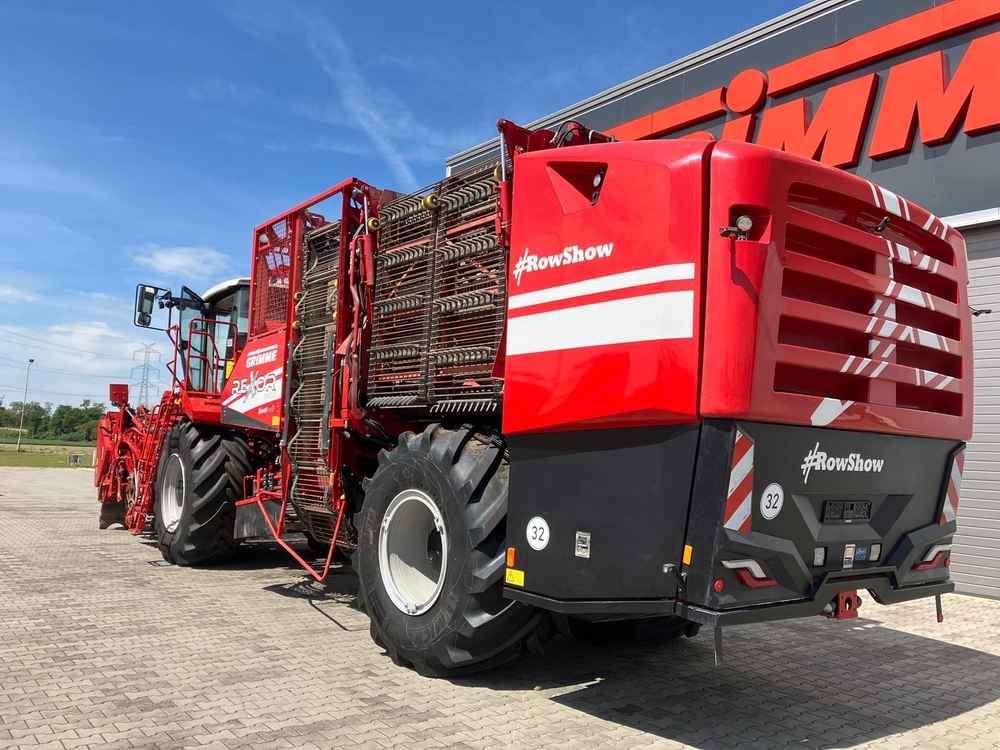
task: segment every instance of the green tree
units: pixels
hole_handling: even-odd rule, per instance
[[[92,441],[96,439],[96,428],[98,420],[105,412],[104,405],[85,400],[78,406],[60,405],[54,408],[51,403],[28,402],[25,407],[24,422],[25,437],[72,441]],[[8,406],[0,406],[0,427],[4,432],[15,434],[20,421],[21,402],[13,402]]]

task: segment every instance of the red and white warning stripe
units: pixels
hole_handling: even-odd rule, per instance
[[[874,205],[908,221],[913,221],[910,204],[906,199],[887,189],[870,181],[866,180],[872,194]],[[943,220],[928,212],[928,218],[922,228],[940,238],[945,239],[950,228]]]
[[[896,348],[896,343],[880,339],[869,339],[869,356],[874,359],[889,360]]]
[[[955,456],[952,462],[951,470],[939,524],[943,525],[956,520],[960,496],[960,489],[964,467],[964,450],[960,450]]]
[[[951,351],[946,337],[917,328],[873,317],[866,327],[865,332],[883,338],[889,338],[947,352]]]
[[[872,378],[878,378],[891,363],[890,358],[897,345],[891,341],[879,339],[870,339],[869,344],[869,358],[855,355],[848,355],[840,369],[841,373],[865,376]],[[956,378],[926,369],[912,368],[914,385],[925,387],[932,387],[939,390],[944,389],[954,382]]]
[[[945,388],[954,381],[953,377],[944,375],[931,370],[921,369],[915,369],[915,384],[919,386],[928,387],[932,387],[939,390]]]
[[[737,429],[735,434],[731,465],[730,479],[724,513],[724,527],[743,534],[749,533],[751,524],[754,472],[754,442],[748,435]]]
[[[870,315],[877,315],[894,321],[896,317],[896,306],[893,300],[877,296],[870,311]]]
[[[917,269],[936,274],[940,271],[941,261],[928,255],[912,249],[907,246],[885,239],[889,252],[890,262],[899,262]]]
[[[883,294],[886,297],[893,298],[917,306],[926,308],[934,311],[933,296],[928,293],[890,279]]]
[[[937,217],[933,214],[929,214],[929,216],[922,228],[930,233],[943,239],[946,238],[949,227],[945,222]]]
[[[910,220],[910,209],[907,200],[899,196],[895,193],[876,184],[870,181],[866,181],[871,189],[875,205],[897,216]]]
[[[849,373],[857,375],[866,375],[871,378],[876,378],[882,373],[889,363],[885,361],[881,361],[865,357],[850,355],[846,360],[840,371],[842,373]]]

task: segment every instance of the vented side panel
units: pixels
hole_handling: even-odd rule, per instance
[[[887,405],[957,416],[962,414],[963,349],[959,282],[965,278],[954,249],[944,238],[945,230],[929,221],[923,228],[911,221],[909,201],[886,191],[874,192],[879,201],[857,199],[804,181],[794,183],[789,190],[782,292],[784,303],[779,323],[775,390]],[[877,228],[887,212],[883,195],[891,195],[890,208],[899,207],[880,232]]]

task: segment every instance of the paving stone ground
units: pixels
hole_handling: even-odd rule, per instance
[[[418,748],[618,748],[622,747],[777,748],[783,747],[1000,748],[1000,601],[954,595],[945,596],[946,623],[936,624],[932,600],[884,608],[868,600],[857,621],[836,622],[815,618],[727,630],[725,666],[713,668],[711,638],[702,636],[657,647],[592,647],[569,641],[555,641],[545,654],[483,676],[452,681],[427,679],[395,666],[369,638],[366,616],[354,607],[356,582],[349,570],[338,571],[324,588],[310,586],[282,552],[267,544],[252,545],[233,565],[208,570],[166,566],[155,547],[122,531],[99,531],[90,473],[82,469],[0,469],[0,748]]]

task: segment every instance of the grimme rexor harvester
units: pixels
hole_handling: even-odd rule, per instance
[[[104,524],[121,519],[133,533],[153,532],[166,559],[181,565],[223,560],[246,538],[273,536],[318,580],[327,575],[338,550],[352,555],[374,637],[394,659],[429,673],[453,673],[502,663],[559,628],[588,633],[653,625],[659,634],[693,634],[700,625],[721,626],[806,615],[855,616],[864,589],[882,604],[935,595],[952,590],[948,568],[966,440],[972,428],[972,363],[965,246],[959,234],[926,210],[864,179],[783,153],[743,143],[702,140],[615,142],[578,124],[531,132],[501,120],[499,156],[410,195],[396,195],[350,178],[255,228],[249,278],[221,284],[203,295],[139,285],[135,323],[149,327],[155,315],[168,313],[176,380],[156,409],[130,408],[124,388],[111,387],[118,410],[103,419],[97,477]],[[301,531],[326,557],[316,570],[284,536]]]

